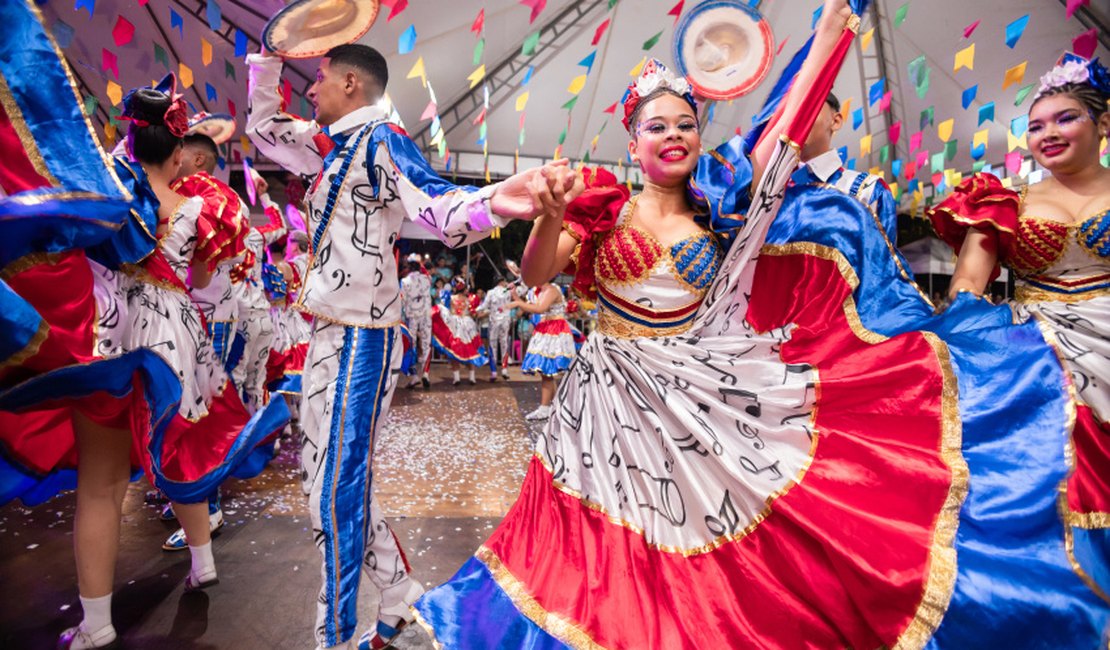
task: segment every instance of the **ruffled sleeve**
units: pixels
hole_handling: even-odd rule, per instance
[[[1018,224],[1021,200],[1018,193],[1003,187],[999,178],[989,174],[979,173],[959,184],[950,195],[927,213],[938,236],[959,253],[969,229],[974,228],[981,231],[996,233],[999,245],[999,260],[1011,259],[1016,249]]]
[[[611,230],[616,224],[623,206],[628,200],[630,193],[626,186],[619,184],[613,174],[601,168],[584,168],[582,172],[586,188],[580,196],[567,205],[563,227],[579,243],[565,272],[574,276],[571,289],[590,299],[596,298],[596,286],[594,274],[594,259],[598,237]]]
[[[702,154],[689,182],[688,197],[698,216],[697,222],[714,232],[727,247],[745,222],[746,214],[750,206],[753,172],[750,161],[744,152],[742,138],[735,136],[707,154]]]
[[[197,223],[197,244],[194,257],[205,262],[211,271],[219,263],[239,256],[245,248],[245,237],[248,230],[242,202],[237,193],[228,186],[205,172],[199,172],[175,182],[171,187],[180,194],[189,197],[200,196],[203,200],[203,208]]]

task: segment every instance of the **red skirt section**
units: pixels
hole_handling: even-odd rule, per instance
[[[270,350],[266,366],[266,385],[283,378],[288,374],[299,373],[303,370],[307,352],[308,342],[296,344],[285,350],[279,351],[274,349]]]
[[[1110,423],[1099,423],[1090,408],[1085,405],[1078,405],[1072,437],[1075,456],[1075,470],[1068,480],[1067,494],[1069,510],[1075,513],[1085,514],[1096,513],[1110,513],[1110,473],[1106,472],[1107,459],[1110,459]]]
[[[653,648],[720,647],[724,638],[733,647],[893,647],[911,624],[937,624],[949,597],[955,572],[952,544],[960,489],[958,420],[946,423],[942,412],[957,418],[955,384],[926,335],[914,332],[874,344],[850,308],[851,289],[832,261],[806,255],[761,256],[748,320],[760,331],[795,322],[799,327],[781,350],[784,362],[812,364],[819,378],[814,422],[817,439],[812,464],[798,483],[772,501],[768,516],[746,536],[703,553],[686,556],[649,547],[644,538],[558,488],[538,458],[532,461],[520,498],[487,544],[507,574],[493,571],[500,583],[518,582],[545,612],[565,619],[603,647]]]
[[[484,355],[480,333],[469,340],[464,340],[456,336],[442,316],[442,306],[436,306],[432,311],[432,336],[434,340],[449,356],[453,356],[456,360],[464,362],[475,360]]]
[[[573,331],[568,321],[561,318],[554,318],[552,319],[542,320],[535,326],[533,335],[543,334],[550,335],[557,335],[569,333],[573,335]]]

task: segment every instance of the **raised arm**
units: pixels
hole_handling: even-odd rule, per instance
[[[535,303],[531,303],[519,300],[507,305],[508,308],[518,308],[527,313],[537,314],[546,312],[557,299],[559,295],[559,289],[547,284]]]
[[[266,156],[291,172],[307,176],[315,175],[322,169],[323,159],[313,138],[322,132],[317,124],[286,113],[279,90],[282,62],[280,57],[267,54],[249,54],[246,60],[249,67],[247,134],[252,143]]]

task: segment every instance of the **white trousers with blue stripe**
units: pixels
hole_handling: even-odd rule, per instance
[[[315,543],[321,552],[323,581],[318,602],[315,635],[320,648],[346,643],[358,630],[357,600],[360,579],[363,570],[381,592],[380,614],[404,615],[422,591],[420,584],[409,576],[406,560],[372,493],[372,462],[374,442],[386,415],[395,386],[403,352],[399,328],[368,329],[344,326],[317,320],[308,348],[303,377],[302,422],[305,437],[302,454],[304,489],[308,495]]]

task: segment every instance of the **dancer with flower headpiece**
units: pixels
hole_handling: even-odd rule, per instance
[[[1095,59],[1090,61],[1068,52],[1043,78],[1028,112],[1028,147],[1035,161],[1052,174],[1043,181],[1017,190],[1005,188],[993,174],[978,174],[965,181],[929,214],[937,233],[960,254],[948,297],[981,299],[1003,263],[1016,274],[1015,302],[1009,305],[1017,322],[1037,322],[1058,352],[1070,375],[1068,409],[1075,422],[1071,435],[1075,465],[1061,491],[1060,506],[1073,545],[1068,549],[1078,571],[1105,596],[1110,593],[1110,468],[1110,171],[1099,162],[1100,145],[1110,134],[1110,73]]]
[[[960,303],[938,318],[890,254],[864,203],[836,188],[788,181],[797,170],[800,145],[823,106],[858,23],[842,0],[827,0],[810,49],[783,102],[750,153],[735,139],[700,157],[697,109],[686,82],[650,60],[623,103],[631,156],[644,171],[644,191],[631,198],[609,173],[587,169],[583,194],[537,218],[521,264],[526,283],[540,285],[568,265],[578,291],[598,298],[599,320],[558,392],[518,499],[494,534],[449,582],[427,593],[415,607],[439,646],[447,648],[982,647],[1097,646],[1110,620],[1110,607],[1071,570],[1051,477],[1064,477],[1065,373],[1035,326],[1017,326],[989,305]],[[999,369],[1017,367],[1043,380],[1015,383]],[[1016,449],[1000,463],[1000,448]]]

